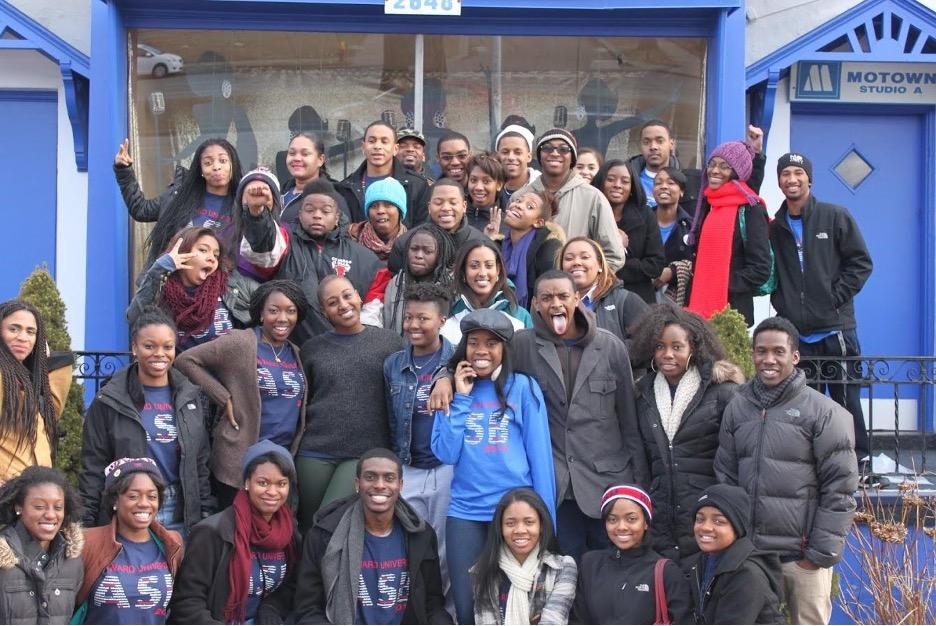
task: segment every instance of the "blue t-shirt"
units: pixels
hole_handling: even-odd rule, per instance
[[[645,168],[640,172],[639,177],[640,181],[645,191],[647,204],[651,208],[656,207],[657,203],[653,195],[653,190],[655,175],[651,173]]]
[[[196,209],[191,224],[193,226],[209,228],[216,230],[224,230],[231,224],[232,220],[230,209],[225,210],[224,205],[227,197],[206,192],[203,198],[202,205]]]
[[[675,228],[676,223],[675,221],[670,224],[666,226],[659,226],[661,237],[664,244],[665,244]]]
[[[389,177],[389,175],[380,176],[374,177],[369,176],[365,174],[364,179],[364,185],[365,189],[373,183],[384,179]]]
[[[803,221],[801,216],[795,217],[788,214],[786,216],[787,222],[793,232],[797,250],[798,258],[802,271],[804,268],[803,237]]]
[[[186,336],[184,332],[179,331],[179,352],[183,351],[192,347],[206,343],[220,336],[228,334],[233,328],[233,324],[230,312],[219,296],[212,322],[202,331]],[[190,294],[195,289],[190,289]]]
[[[358,586],[356,624],[401,624],[408,605],[410,584],[404,532],[395,521],[391,532],[383,538],[365,531],[364,544]]]
[[[178,441],[178,432],[171,388],[168,386],[154,387],[143,385],[144,405],[140,415],[142,423],[146,431],[148,448],[152,457],[156,462],[167,484],[172,485],[179,482],[179,471],[180,449]]]
[[[164,624],[167,616],[167,608],[173,591],[173,579],[166,560],[155,540],[151,539],[142,543],[134,543],[118,534],[117,539],[123,547],[91,589],[88,598],[88,608],[84,624]]]
[[[245,616],[247,620],[253,620],[256,616],[257,611],[262,600],[272,594],[281,586],[287,575],[287,568],[286,553],[282,551],[258,551],[251,549],[251,568]]]
[[[428,403],[431,390],[433,374],[440,366],[441,348],[436,353],[420,356],[414,356],[414,361],[417,371],[417,388],[412,420],[410,449],[412,466],[422,469],[431,469],[442,464],[431,451],[431,439],[434,420],[433,413],[429,410]]]
[[[291,202],[303,193],[293,188],[289,190],[282,194],[282,206],[287,206]]]
[[[270,344],[261,339],[261,330],[256,328],[257,342],[257,383],[260,391],[261,407],[259,440],[268,439],[289,449],[295,436],[300,416],[302,401],[305,391],[305,382],[302,369],[297,362],[290,346],[286,344],[275,350]]]

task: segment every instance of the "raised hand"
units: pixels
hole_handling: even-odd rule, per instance
[[[761,128],[749,125],[747,129],[747,143],[753,147],[756,153],[760,153],[763,152],[763,145],[764,133]]]
[[[182,238],[179,238],[172,249],[168,253],[172,259],[175,266],[176,270],[191,269],[191,267],[185,263],[196,256],[196,254],[192,252],[186,253],[181,253],[180,250],[183,240]]]
[[[271,210],[274,203],[272,193],[269,186],[263,181],[256,180],[249,183],[245,189],[242,198],[242,204],[246,205],[252,216],[259,217],[264,209]]]
[[[120,145],[114,161],[115,165],[123,167],[131,166],[134,163],[129,151],[129,139],[126,137]]]
[[[496,206],[492,206],[490,212],[490,218],[488,223],[484,229],[484,234],[490,238],[492,238],[500,233],[501,223],[503,211],[502,209]]]

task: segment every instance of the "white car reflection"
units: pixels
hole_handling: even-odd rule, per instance
[[[156,48],[145,44],[137,44],[137,75],[150,75],[155,78],[162,78],[171,73],[177,73],[183,71],[183,59],[179,55],[163,52]]]

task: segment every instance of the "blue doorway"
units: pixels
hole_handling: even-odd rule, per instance
[[[56,92],[43,90],[0,90],[0,142],[5,147],[0,152],[0,185],[7,190],[16,189],[23,193],[16,202],[4,202],[2,212],[7,232],[3,268],[0,272],[0,302],[17,296],[21,283],[36,266],[46,263],[51,273],[55,275],[56,230],[57,128],[58,105]]]
[[[925,232],[924,136],[925,119],[923,115],[842,113],[829,106],[829,113],[793,111],[790,149],[806,154],[813,162],[813,193],[817,199],[846,206],[856,219],[872,256],[875,270],[855,301],[859,335],[864,354],[887,355],[927,355],[923,324],[933,324],[933,319],[923,320],[924,299],[929,291],[924,283],[925,239],[933,234]]]

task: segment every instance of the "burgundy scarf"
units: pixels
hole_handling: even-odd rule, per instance
[[[369,249],[377,255],[380,260],[385,261],[387,260],[396,240],[408,230],[401,222],[396,233],[388,242],[384,242],[376,232],[369,221],[365,221],[352,225],[350,230],[352,238],[356,239],[359,243]]]
[[[707,186],[703,193],[711,208],[704,221],[699,235],[697,255],[693,272],[694,276],[689,300],[688,309],[707,319],[727,306],[730,269],[733,241],[739,206],[756,202],[766,205],[746,183],[735,180],[729,182],[714,190]]]
[[[251,549],[255,548],[271,551],[286,551],[287,573],[293,571],[297,561],[294,541],[294,528],[293,517],[289,506],[285,504],[278,509],[269,522],[251,505],[246,490],[239,490],[232,505],[235,517],[235,528],[234,549],[229,561],[229,591],[224,610],[224,621],[229,624],[242,624],[245,620],[251,568]]]
[[[190,334],[204,330],[213,321],[218,299],[225,290],[227,279],[227,273],[219,269],[207,277],[205,281],[190,294],[182,282],[180,272],[173,272],[163,285],[161,295],[162,301],[169,309],[178,329],[186,336]]]

